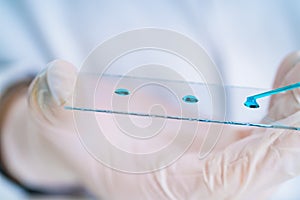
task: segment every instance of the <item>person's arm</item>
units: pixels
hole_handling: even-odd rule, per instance
[[[34,194],[49,194],[54,195],[63,194],[82,193],[78,179],[61,154],[49,141],[40,134],[41,130],[37,131],[32,123],[32,117],[29,108],[29,103],[27,97],[30,85],[34,79],[34,77],[30,77],[18,81],[9,87],[1,94],[0,105],[0,147],[1,151],[0,156],[0,166],[2,174],[29,193]],[[52,64],[50,64],[49,69],[50,69]],[[38,76],[43,76],[42,73]],[[34,80],[37,81],[38,77]]]

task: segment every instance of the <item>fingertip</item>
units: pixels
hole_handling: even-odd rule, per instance
[[[297,63],[300,63],[300,51],[296,51],[287,55],[284,59],[279,66],[273,85],[273,88],[277,88],[281,86],[282,82],[283,79],[288,72],[293,68],[294,68]]]
[[[72,64],[66,61],[62,60],[56,60],[50,63],[49,62],[47,73],[47,80],[50,92],[51,92],[53,99],[59,106],[65,103],[73,91],[77,76],[77,68]]]
[[[286,79],[287,80],[285,80],[287,84],[292,84],[300,82],[300,63],[299,63],[295,65],[293,69],[292,68],[288,74],[287,73]],[[293,96],[294,94],[295,99],[300,106],[300,88],[295,88],[297,89],[292,90]]]
[[[272,96],[269,106],[269,111],[268,116],[274,120],[277,120],[285,118],[300,110],[300,88],[295,88],[292,90],[287,92]],[[282,87],[298,83],[300,82],[300,61],[298,64],[294,64],[293,66],[289,68],[289,71],[285,71],[281,78],[281,82],[279,86],[277,87]]]

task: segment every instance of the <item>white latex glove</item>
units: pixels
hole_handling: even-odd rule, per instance
[[[88,188],[98,196],[104,199],[240,199],[265,199],[268,192],[278,184],[298,175],[300,171],[300,150],[299,145],[300,141],[299,134],[293,131],[269,129],[253,129],[251,135],[233,142],[221,140],[221,145],[205,159],[199,161],[197,148],[192,148],[172,165],[155,173],[137,174],[129,174],[116,171],[102,165],[88,154],[78,139],[73,123],[72,112],[63,110],[64,102],[68,99],[76,76],[75,68],[61,60],[53,63],[37,77],[31,86],[28,105],[25,94],[16,102],[7,118],[7,122],[4,128],[4,146],[6,150],[4,155],[9,169],[22,181],[28,184],[49,186],[56,184],[80,183]],[[276,101],[273,100],[270,106],[270,116],[282,121],[284,124],[299,125],[300,114],[299,109],[299,93],[292,92],[276,96]],[[276,79],[275,86],[287,84],[298,79],[300,72],[300,65],[289,64],[285,61],[280,68],[292,72],[289,76],[279,70],[280,84]],[[225,127],[223,135],[229,136],[239,132],[235,127]],[[24,139],[23,134],[36,143]],[[282,107],[288,112],[282,115]],[[286,100],[279,104],[282,98]],[[115,159],[112,153],[110,159]],[[124,160],[124,164],[131,161]],[[21,145],[22,152],[19,151]],[[200,136],[200,140],[204,138]]]

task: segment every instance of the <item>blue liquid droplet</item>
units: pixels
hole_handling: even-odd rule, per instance
[[[129,90],[122,88],[117,89],[115,90],[115,94],[117,94],[121,96],[126,96],[130,94]]]
[[[245,103],[243,104],[247,107],[252,108],[259,108],[259,104],[257,103],[256,99],[252,98],[253,97],[248,97]]]
[[[187,95],[183,97],[182,100],[187,103],[197,103],[198,101],[198,100],[195,96],[191,95]]]

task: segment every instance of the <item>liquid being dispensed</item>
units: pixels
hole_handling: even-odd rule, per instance
[[[260,107],[256,100],[259,98],[261,98],[277,94],[283,92],[284,92],[295,89],[300,87],[300,82],[293,84],[279,88],[265,92],[251,96],[247,97],[247,98],[244,104],[246,107],[253,108],[258,108]]]

